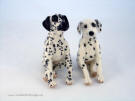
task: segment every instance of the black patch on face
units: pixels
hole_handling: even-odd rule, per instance
[[[84,28],[87,28],[87,25],[84,25]]]
[[[91,30],[89,33],[90,36],[93,36],[94,34],[93,30],[92,32]]]
[[[63,31],[64,31],[68,30],[69,26],[69,23],[67,17],[64,15],[59,15],[59,16],[62,20],[61,24],[59,25],[57,29]]]
[[[50,16],[48,16],[42,23],[43,27],[47,30],[50,31]]]
[[[53,23],[54,22],[58,22],[58,16],[57,15],[53,15],[52,18]]]
[[[96,27],[96,24],[95,23],[91,23],[92,27]]]

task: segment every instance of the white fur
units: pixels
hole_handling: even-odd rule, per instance
[[[101,56],[101,52],[98,40],[96,38],[96,33],[101,31],[101,24],[99,21],[99,27],[97,27],[97,24],[95,20],[87,19],[88,20],[81,21],[78,26],[77,29],[79,33],[82,33],[82,38],[80,40],[78,53],[77,57],[77,61],[80,68],[81,66],[81,68],[83,72],[84,77],[85,81],[84,79],[85,84],[87,84],[87,85],[92,83],[89,73],[89,71],[91,75],[94,75],[94,73],[97,73],[97,78],[100,83],[102,83],[104,80],[102,73],[102,67]],[[94,32],[94,35],[90,36],[89,33],[90,31]],[[95,23],[96,25],[96,27],[92,27],[91,23]],[[87,28],[83,27],[86,25],[87,25]]]

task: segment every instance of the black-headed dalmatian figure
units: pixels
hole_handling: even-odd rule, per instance
[[[56,66],[64,65],[67,69],[67,73],[66,84],[71,85],[72,83],[72,63],[70,54],[70,50],[68,46],[68,44],[63,35],[63,32],[69,29],[69,23],[67,18],[65,15],[57,14],[56,14],[52,16],[49,16],[44,20],[42,24],[43,24],[44,28],[49,31],[47,39],[44,44],[43,60],[43,64],[45,67],[44,81],[45,80],[49,81],[48,82],[49,87],[55,87],[56,84],[54,80],[54,77],[56,77],[56,73],[55,72]]]
[[[98,20],[94,20],[89,19],[82,21],[81,21],[78,26],[77,29],[79,33],[82,33],[82,38],[80,39],[79,48],[77,56],[77,61],[79,66],[83,72],[84,78],[85,81],[84,81],[86,85],[88,85],[92,83],[90,76],[95,77],[96,75],[98,80],[101,84],[102,82],[103,84],[104,80],[102,73],[102,69],[101,56],[101,52],[99,43],[96,37],[96,33],[101,32],[102,28],[101,30],[102,25]],[[89,71],[90,73],[91,74],[89,75]]]

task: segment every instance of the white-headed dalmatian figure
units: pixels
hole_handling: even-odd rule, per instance
[[[43,24],[44,28],[49,31],[47,39],[44,44],[43,60],[43,64],[45,68],[45,71],[44,80],[47,80],[48,82],[49,87],[55,87],[56,84],[54,80],[54,77],[56,77],[56,66],[64,65],[67,69],[67,71],[66,84],[71,85],[72,83],[72,63],[70,54],[70,50],[68,44],[63,35],[63,32],[69,29],[69,23],[67,17],[64,15],[58,14],[54,14],[56,15],[49,16],[44,20],[42,24]]]
[[[102,28],[101,30],[102,25],[98,20],[94,20],[88,19],[87,20],[81,21],[78,26],[77,29],[79,33],[82,33],[82,38],[80,39],[79,48],[77,55],[77,61],[80,68],[81,66],[82,73],[83,71],[84,79],[86,81],[84,81],[86,85],[88,85],[92,83],[90,76],[94,77],[97,76],[98,82],[103,83],[104,81],[104,79],[102,73],[102,69],[101,56],[101,52],[99,43],[96,37],[96,33],[101,32]],[[89,75],[89,71],[90,73],[91,74]]]

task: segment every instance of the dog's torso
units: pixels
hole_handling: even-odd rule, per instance
[[[49,32],[47,39],[44,44],[45,54],[46,55],[51,58],[52,62],[57,63],[65,58],[65,55],[68,50],[69,52],[68,44],[66,40],[65,39],[62,34],[64,33],[60,32],[59,33],[57,32]]]

